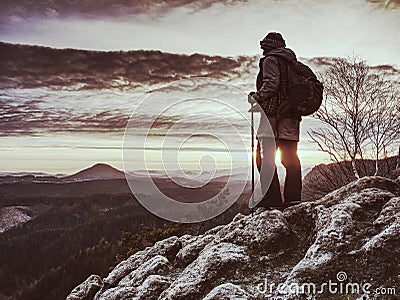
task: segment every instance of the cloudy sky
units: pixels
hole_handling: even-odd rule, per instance
[[[258,41],[269,31],[278,31],[283,33],[289,47],[293,48],[302,57],[359,55],[373,64],[390,64],[400,66],[400,45],[398,37],[400,26],[400,0],[277,0],[219,1],[207,0],[199,1],[177,0],[168,1],[88,0],[48,0],[44,1],[14,0],[2,0],[0,6],[0,41],[73,48],[109,50],[114,49],[156,49],[168,52],[183,53],[200,53],[235,56],[243,54],[250,55],[259,54]]]
[[[322,56],[351,56],[356,53],[372,64],[386,64],[400,66],[400,46],[398,36],[400,25],[400,0],[250,0],[246,1],[232,0],[219,1],[209,0],[190,1],[186,0],[153,1],[147,0],[50,0],[37,1],[26,0],[0,0],[0,41],[56,47],[104,50],[123,50],[154,49],[166,52],[231,56],[260,54],[259,42],[269,30],[283,33],[289,47],[295,50],[298,56],[308,58]],[[132,111],[132,92],[85,90],[62,91],[49,89],[45,86],[29,89],[0,89],[0,107],[7,122],[1,125],[6,128],[14,124],[21,125],[21,115],[31,126],[39,126],[41,135],[27,133],[23,135],[4,135],[0,148],[1,171],[42,171],[54,173],[75,171],[101,161],[122,168],[121,147],[122,133],[106,129],[108,120],[116,128],[123,128],[128,114]],[[303,167],[309,167],[324,160],[314,145],[308,143],[306,130],[316,124],[303,122],[302,141],[299,146]],[[28,57],[34,62],[25,64],[30,77],[29,69],[47,61],[47,57],[37,56]],[[256,69],[240,72],[245,78],[240,81],[253,83]],[[74,128],[82,128],[82,122],[95,127],[95,133],[74,132]],[[247,102],[242,100],[246,95],[234,99],[236,107],[244,106],[242,110],[247,113]],[[49,74],[49,79],[54,79],[53,69],[44,64],[48,68],[37,81]],[[169,56],[165,56],[170,64],[176,63]],[[15,117],[15,123],[10,123],[11,117]],[[145,67],[152,68],[146,60]],[[16,59],[17,64],[26,60]],[[29,127],[23,122],[26,131]],[[64,129],[69,132],[57,132]],[[11,130],[17,132],[19,127]]]

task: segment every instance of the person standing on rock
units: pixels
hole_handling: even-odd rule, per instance
[[[264,54],[259,63],[259,71],[256,82],[257,91],[250,93],[249,101],[251,105],[258,104],[266,114],[261,114],[260,124],[257,133],[257,166],[260,173],[261,187],[264,197],[257,205],[257,207],[276,208],[281,208],[290,206],[301,202],[301,191],[302,187],[301,166],[297,153],[297,147],[299,140],[299,130],[301,118],[299,114],[289,103],[285,98],[283,88],[287,81],[287,70],[285,62],[292,60],[297,60],[295,53],[290,49],[286,48],[286,44],[281,34],[276,32],[271,32],[259,43]],[[284,187],[284,202],[280,190],[280,186],[275,163],[275,158],[277,147],[281,152],[281,161],[286,170],[286,175]],[[270,184],[267,176],[263,174],[263,170],[274,170],[274,175]],[[268,121],[270,123],[273,132],[269,131]],[[271,139],[276,139],[274,143]]]

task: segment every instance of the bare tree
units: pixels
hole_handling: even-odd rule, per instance
[[[373,155],[373,159],[379,160],[381,154],[399,138],[399,112],[397,106],[399,102],[397,88],[389,81],[384,79],[378,72],[374,72],[366,63],[356,57],[347,59],[339,58],[334,59],[332,65],[328,68],[323,76],[324,88],[324,100],[321,107],[313,116],[323,122],[325,126],[307,132],[313,142],[317,143],[320,150],[328,153],[333,161],[350,160],[355,178],[360,178],[360,172],[357,165],[357,161],[363,162],[365,158],[370,157],[369,148]],[[378,161],[375,172],[378,173]],[[364,173],[366,168],[364,163]]]
[[[400,114],[398,109],[399,103],[399,95],[397,90],[391,81],[384,79],[382,75],[375,74],[373,82],[375,84],[373,97],[369,103],[370,109],[370,125],[367,131],[368,137],[371,144],[372,157],[375,159],[375,175],[377,175],[379,170],[379,159],[386,158],[388,153],[388,149],[393,145],[393,143],[400,139]]]

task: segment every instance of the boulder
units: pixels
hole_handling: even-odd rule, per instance
[[[248,262],[249,258],[244,247],[229,243],[222,242],[217,244],[209,246],[202,250],[197,259],[185,268],[176,280],[160,295],[159,299],[171,300],[176,299],[188,300],[193,299],[193,300],[197,299],[217,280],[222,276],[226,276],[235,272],[235,268]]]
[[[103,285],[103,281],[100,276],[96,275],[90,275],[85,281],[73,289],[70,294],[65,298],[68,300],[84,300],[93,299],[96,293],[100,290]]]
[[[231,283],[225,283],[215,287],[209,294],[208,293],[204,299],[205,300],[246,300],[250,299],[248,293],[239,286]]]
[[[181,247],[181,243],[177,237],[174,236],[158,242],[153,246],[145,249],[136,253],[120,263],[116,266],[104,280],[105,285],[108,289],[108,287],[116,286],[121,279],[144,263],[149,259],[157,255],[160,255],[174,259],[175,256]]]
[[[312,298],[316,294],[309,291],[299,295],[291,290],[292,285],[313,284],[317,287],[330,281],[345,283],[369,283],[372,288],[400,286],[400,207],[399,186],[395,181],[381,177],[365,177],[340,188],[315,201],[304,202],[283,211],[258,209],[251,215],[238,214],[229,224],[216,227],[199,236],[170,237],[136,253],[115,267],[106,278],[90,277],[83,283],[72,291],[68,299],[92,299],[94,291],[98,291],[94,299],[188,299],[263,299],[267,297],[282,297],[286,299]],[[361,292],[356,295],[339,295],[343,298],[360,299],[367,294]],[[334,297],[325,290],[318,298],[322,299]],[[378,299],[370,295],[369,299]]]

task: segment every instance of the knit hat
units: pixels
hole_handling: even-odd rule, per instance
[[[260,45],[262,49],[267,48],[276,48],[285,47],[286,45],[285,41],[280,33],[275,32],[271,32],[267,34],[267,35],[261,42],[260,40]]]

